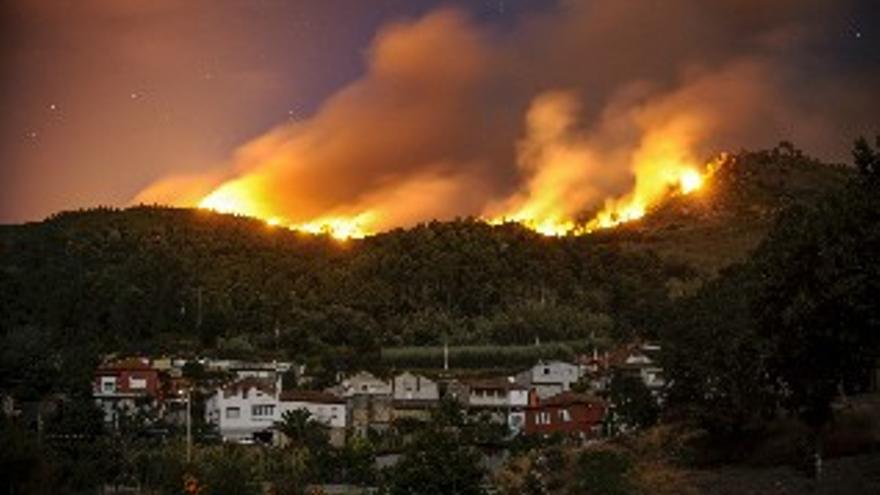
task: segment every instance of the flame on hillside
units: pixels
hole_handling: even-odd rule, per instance
[[[600,229],[612,228],[625,223],[640,219],[657,203],[670,196],[691,194],[702,188],[708,176],[708,172],[702,172],[687,165],[679,167],[675,167],[669,171],[665,180],[661,184],[666,192],[658,197],[647,195],[640,196],[635,192],[619,200],[609,200],[604,208],[589,221],[580,223],[573,220],[556,216],[542,217],[531,217],[527,208],[508,216],[504,216],[487,220],[489,224],[498,225],[507,222],[519,223],[529,229],[546,236],[580,235]]]
[[[596,153],[595,137],[581,134],[576,127],[577,101],[568,93],[550,92],[535,100],[527,116],[528,134],[519,147],[519,167],[529,178],[523,188],[503,202],[492,206],[488,216],[490,223],[517,222],[543,235],[554,236],[580,234],[611,227],[642,218],[653,207],[671,195],[689,195],[702,187],[707,177],[707,169],[694,156],[692,149],[701,124],[696,117],[686,114],[660,124],[645,122],[646,129],[636,150],[622,152],[624,164],[631,171],[633,181],[631,190],[622,196],[607,198],[599,212],[583,219],[583,212],[589,209],[598,184],[606,179],[604,160],[611,159],[615,153]]]
[[[559,215],[537,215],[539,201],[525,205],[520,209],[508,215],[484,219],[488,224],[497,225],[509,222],[517,223],[542,235],[549,236],[580,235],[600,229],[610,228],[642,218],[652,207],[667,197],[690,194],[700,190],[713,170],[713,166],[699,167],[691,163],[674,160],[665,160],[652,157],[640,163],[636,177],[636,187],[632,192],[620,198],[607,200],[604,208],[589,221],[582,222]],[[254,195],[239,183],[233,181],[223,185],[202,199],[198,207],[218,212],[249,216],[262,219],[271,227],[281,227],[316,235],[328,235],[338,240],[359,239],[378,233],[372,227],[377,221],[377,212],[368,211],[352,216],[331,216],[321,217],[306,222],[292,223],[281,217],[273,216]]]
[[[292,223],[283,218],[271,213],[271,208],[263,201],[257,199],[258,193],[248,189],[242,181],[232,181],[224,184],[202,199],[199,203],[200,208],[211,210],[218,212],[248,216],[264,220],[270,227],[283,227],[315,235],[327,235],[340,240],[344,240],[352,238],[359,239],[375,233],[370,226],[375,217],[373,212],[367,211],[351,217],[337,216],[330,216],[320,217],[306,222]]]
[[[645,115],[624,115],[642,127],[641,136],[635,145],[611,151],[603,149],[601,143],[608,137],[585,134],[577,125],[578,100],[569,92],[546,92],[534,100],[526,116],[526,135],[517,145],[517,164],[524,182],[506,199],[489,203],[480,217],[489,224],[518,223],[545,236],[577,235],[612,227],[642,218],[655,206],[671,196],[692,194],[700,190],[712,169],[695,158],[696,139],[705,133],[704,122],[697,114],[677,113],[667,120]],[[362,238],[400,224],[400,214],[426,196],[436,202],[444,190],[451,190],[453,199],[461,197],[459,180],[418,177],[376,194],[358,197],[350,203],[307,220],[292,221],[284,216],[284,208],[278,206],[260,173],[251,173],[223,183],[200,201],[199,206],[219,212],[244,215],[264,219],[270,226],[280,226],[313,234],[325,234],[337,239]],[[612,179],[619,180],[621,168],[630,171],[628,193],[608,197]],[[598,207],[599,211],[590,217],[584,214]]]

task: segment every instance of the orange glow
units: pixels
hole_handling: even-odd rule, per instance
[[[275,214],[266,201],[258,197],[260,189],[256,187],[249,188],[245,178],[225,183],[203,198],[197,205],[201,208],[223,213],[247,216],[263,219],[269,227],[282,227],[317,235],[328,235],[336,239],[341,240],[352,238],[362,238],[374,233],[370,228],[371,223],[375,220],[375,215],[371,212],[364,212],[350,217],[342,216],[328,216],[301,223],[292,223]]]
[[[212,210],[221,213],[235,214],[261,218],[272,218],[271,212],[260,203],[251,192],[252,188],[249,188],[245,178],[224,183],[202,199],[198,204],[200,208]]]
[[[637,187],[629,194],[621,198],[607,200],[604,208],[592,219],[585,223],[557,214],[539,215],[533,206],[527,205],[510,214],[484,219],[488,224],[497,225],[509,222],[517,223],[544,236],[559,236],[583,234],[599,229],[611,228],[644,217],[649,209],[668,196],[679,194],[687,195],[699,190],[703,187],[708,176],[714,169],[715,161],[707,167],[707,172],[701,173],[699,168],[675,162],[661,162],[660,166],[650,163],[642,164],[640,169],[652,172],[636,178],[636,182],[660,178],[659,184]],[[198,207],[224,213],[235,214],[261,218],[271,227],[277,226],[316,235],[328,235],[339,240],[363,238],[377,233],[373,226],[377,224],[380,215],[370,210],[351,216],[324,216],[309,221],[294,223],[275,215],[239,183],[232,181],[223,185],[202,199]]]
[[[365,212],[353,217],[325,217],[304,223],[289,225],[291,229],[313,234],[325,234],[340,240],[344,240],[352,238],[359,239],[374,234],[369,227],[375,216],[370,212]]]
[[[697,170],[686,170],[680,175],[679,179],[681,192],[684,194],[688,194],[701,188],[703,183],[703,177]]]
[[[576,121],[576,102],[568,93],[550,92],[534,101],[526,117],[528,132],[517,145],[518,166],[526,181],[512,195],[487,207],[483,215],[484,220],[491,224],[514,222],[545,236],[578,235],[640,219],[669,196],[693,194],[702,188],[714,165],[705,165],[695,159],[695,139],[705,131],[698,116],[682,114],[670,119],[639,122],[642,133],[638,140],[614,153],[600,151],[591,138],[580,133]],[[365,237],[400,224],[406,210],[414,208],[425,198],[448,197],[452,200],[462,197],[455,178],[429,176],[417,177],[377,193],[359,196],[348,202],[335,205],[317,213],[314,218],[295,216],[300,209],[288,207],[271,180],[258,173],[250,173],[222,184],[200,201],[200,207],[217,211],[261,218],[270,226],[280,226],[317,235],[328,235],[340,240]],[[607,184],[607,167],[628,170],[631,180],[617,183],[618,190],[628,186],[629,192],[609,197],[610,188]],[[584,213],[602,207],[592,218],[585,218]]]
[[[529,176],[525,186],[504,202],[488,210],[489,223],[516,222],[541,234],[552,236],[575,235],[612,227],[644,217],[650,209],[672,195],[693,193],[703,186],[709,167],[703,166],[695,159],[693,150],[695,138],[704,130],[699,117],[685,113],[666,120],[643,119],[639,122],[643,129],[643,134],[635,147],[618,155],[617,165],[630,169],[633,181],[629,193],[615,197],[607,197],[598,186],[606,179],[604,171],[615,154],[597,152],[595,142],[577,131],[576,120],[577,103],[567,93],[548,93],[535,100],[527,115],[528,136],[519,144],[519,168]],[[579,217],[604,199],[601,210],[588,222],[578,221]]]

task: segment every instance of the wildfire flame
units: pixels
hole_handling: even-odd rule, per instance
[[[377,214],[369,210],[353,216],[328,216],[301,223],[292,223],[266,212],[248,191],[232,181],[222,186],[201,200],[198,207],[218,212],[243,215],[264,219],[268,226],[286,228],[316,235],[328,235],[339,240],[360,239],[376,233],[371,227],[377,219]],[[549,236],[577,235],[612,227],[642,218],[653,204],[662,198],[637,195],[638,187],[632,194],[619,200],[609,200],[604,209],[588,222],[582,223],[559,216],[540,217],[535,215],[526,207],[510,215],[484,219],[488,224],[497,225],[510,222],[517,223],[542,235]],[[687,165],[676,165],[671,172],[663,170],[665,178],[660,185],[664,195],[688,195],[701,189],[717,163],[712,161],[702,172],[698,168]],[[658,189],[655,184],[651,189]]]
[[[601,211],[590,221],[583,223],[579,223],[573,220],[556,217],[539,218],[530,216],[527,210],[520,211],[508,217],[499,217],[486,220],[493,225],[497,225],[509,222],[518,223],[533,231],[546,236],[560,236],[585,234],[596,230],[610,228],[642,218],[653,204],[635,196],[626,200],[620,201],[609,201],[605,208]],[[703,174],[697,168],[684,168],[670,178],[665,184],[668,195],[688,195],[701,189],[711,171],[710,167]]]
[[[258,194],[248,188],[246,183],[242,181],[231,181],[222,185],[206,196],[198,203],[199,208],[215,211],[219,213],[237,214],[262,219],[271,227],[284,227],[294,230],[317,235],[328,235],[339,240],[363,238],[374,233],[369,226],[375,219],[375,214],[367,211],[351,217],[341,216],[330,216],[322,217],[306,222],[297,223],[288,221],[282,217],[273,214],[270,206],[257,199]]]
[[[577,99],[570,92],[548,92],[535,99],[526,116],[527,133],[517,145],[517,165],[524,180],[522,185],[507,198],[486,205],[481,218],[491,224],[515,222],[545,236],[577,235],[612,227],[642,218],[654,207],[670,196],[692,194],[700,190],[712,168],[695,159],[697,143],[707,132],[705,121],[698,113],[684,112],[661,118],[650,114],[623,115],[626,124],[642,131],[638,139],[611,151],[602,148],[602,139],[583,131],[578,122]],[[333,207],[314,215],[318,218],[299,217],[292,219],[286,215],[303,214],[272,202],[272,180],[254,172],[225,183],[203,198],[198,206],[220,212],[240,214],[264,219],[271,226],[282,226],[307,233],[328,235],[340,240],[365,237],[390,226],[399,225],[390,216],[402,212],[420,198],[437,195],[443,188],[423,187],[434,179],[434,185],[448,186],[443,179],[420,178],[407,183],[409,194],[402,194],[403,184],[374,194],[353,197],[353,202]],[[620,170],[627,170],[632,181],[629,192],[608,198],[609,192],[627,187]],[[583,218],[604,199],[600,211],[591,218]],[[462,198],[459,193],[449,198]]]

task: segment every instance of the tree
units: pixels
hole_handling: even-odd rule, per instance
[[[281,421],[275,422],[275,428],[280,432],[288,439],[290,448],[306,448],[316,451],[328,449],[329,443],[329,437],[326,425],[312,418],[311,413],[305,409],[297,409],[292,411],[287,411],[282,414]]]
[[[373,485],[376,481],[377,474],[375,469],[376,455],[376,451],[374,445],[366,438],[362,436],[354,436],[338,453],[340,466],[343,472],[341,477],[348,483],[364,486]]]
[[[626,428],[643,428],[653,425],[657,420],[659,413],[659,408],[656,400],[640,377],[615,372],[610,381],[608,398],[612,405],[615,423]]]
[[[214,495],[257,495],[262,493],[258,478],[258,469],[256,461],[248,449],[234,445],[226,445],[208,451],[199,463],[200,470],[199,485],[205,487],[205,492]]]
[[[485,493],[482,485],[485,472],[480,465],[481,455],[473,449],[461,443],[456,432],[452,429],[429,428],[406,448],[401,458],[388,474],[388,492],[393,495],[481,495]]]
[[[764,338],[758,334],[751,304],[751,300],[757,289],[753,270],[749,264],[736,264],[721,272],[718,278],[705,284],[696,295],[678,300],[676,318],[663,330],[663,347],[661,362],[669,384],[666,397],[670,412],[694,421],[698,427],[705,429],[717,440],[723,441],[740,437],[744,431],[759,425],[763,417],[775,412],[777,403],[772,381],[766,368],[766,347]]]
[[[873,369],[880,351],[880,261],[880,184],[877,180],[878,153],[861,140],[855,146],[854,156],[860,172],[859,177],[841,191],[830,195],[811,208],[791,209],[779,219],[770,235],[753,256],[753,265],[759,285],[753,303],[760,334],[768,340],[768,369],[776,381],[784,405],[814,429],[817,441],[817,456],[821,454],[819,433],[832,416],[831,402],[840,394],[859,390],[864,384],[867,371]]]
[[[854,162],[864,180],[869,183],[876,183],[880,178],[880,135],[875,140],[877,150],[872,149],[867,140],[863,137],[856,140],[853,151]]]

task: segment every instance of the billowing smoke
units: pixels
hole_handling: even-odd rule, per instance
[[[794,1],[724,0],[643,1],[639,2],[562,2],[553,11],[525,18],[508,30],[483,28],[457,10],[445,10],[389,26],[378,33],[369,51],[367,73],[331,97],[308,121],[278,127],[241,147],[228,165],[204,176],[168,177],[139,194],[135,201],[201,205],[224,211],[242,213],[309,230],[328,229],[352,236],[420,222],[469,215],[521,221],[552,234],[559,225],[567,232],[575,222],[592,220],[607,225],[639,215],[672,187],[689,188],[706,160],[723,150],[767,146],[786,138],[825,158],[841,158],[855,134],[872,131],[869,120],[880,107],[865,81],[880,82],[876,74],[838,74],[823,52],[827,26],[846,16],[847,2]]]

